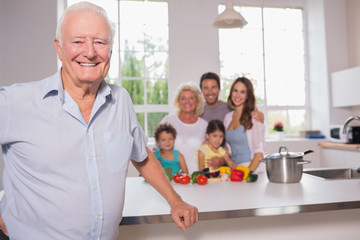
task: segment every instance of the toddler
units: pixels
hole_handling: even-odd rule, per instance
[[[226,147],[224,147],[225,143],[225,128],[221,120],[211,120],[208,125],[206,131],[206,142],[198,150],[197,158],[198,162],[198,169],[201,170],[209,167],[209,171],[212,172],[218,170],[208,166],[207,161],[208,160],[214,157],[224,157],[225,161],[230,168],[235,169],[238,165],[233,161],[232,161]]]
[[[173,149],[175,140],[177,134],[175,128],[171,124],[167,123],[162,123],[157,126],[155,130],[154,136],[155,136],[156,143],[160,148],[154,152],[155,156],[161,163],[163,167],[171,167],[173,176],[174,175],[180,172],[180,168],[184,173],[188,174],[188,170],[185,161],[184,156],[178,151]]]

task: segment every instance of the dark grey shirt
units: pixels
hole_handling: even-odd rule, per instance
[[[222,101],[219,101],[219,103],[217,106],[213,107],[205,106],[204,112],[203,113],[200,117],[204,119],[209,122],[210,121],[216,119],[223,121],[226,114],[233,110],[228,106],[228,104]]]

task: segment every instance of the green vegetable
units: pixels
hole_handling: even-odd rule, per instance
[[[165,166],[164,171],[170,182],[171,180],[172,182],[173,177],[172,172],[173,171],[171,167],[166,167]]]
[[[206,174],[202,171],[196,171],[194,172],[193,172],[191,176],[191,180],[192,184],[197,183],[197,177],[201,174],[205,175]]]
[[[251,182],[249,183],[253,182],[256,182],[258,178],[258,176],[255,172],[251,171],[250,172],[247,178],[246,177],[246,182]]]

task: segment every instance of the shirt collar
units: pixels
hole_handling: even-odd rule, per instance
[[[64,90],[61,77],[61,69],[59,69],[55,74],[48,78],[42,90],[41,96],[44,99],[50,96],[57,95],[58,95],[61,101],[63,101],[64,97]],[[101,96],[105,98],[109,95],[110,99],[113,97],[111,87],[103,80],[100,85],[98,92],[98,96]]]

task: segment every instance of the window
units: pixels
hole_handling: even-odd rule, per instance
[[[258,108],[265,113],[265,122],[267,135],[272,133],[275,122],[281,121],[284,125],[284,130],[287,135],[298,135],[300,131],[307,129],[308,125],[308,115],[309,111],[307,103],[306,86],[306,72],[303,27],[303,9],[289,8],[253,7],[244,7],[238,8],[234,8],[241,13],[247,21],[248,25],[241,29],[219,29],[219,39],[222,85],[222,94],[223,98],[228,97],[231,84],[234,79],[240,76],[245,76],[253,81]],[[223,12],[224,6],[219,6],[219,12]]]
[[[115,36],[110,69],[106,80],[111,83],[120,85],[128,91],[134,104],[138,119],[148,137],[153,137],[153,133],[154,129],[161,119],[169,113],[168,96],[168,61],[169,57],[168,48],[168,7],[166,1],[138,0],[88,0],[91,2],[103,7],[107,12],[111,21],[116,25],[116,32]],[[67,0],[69,6],[82,0]]]

